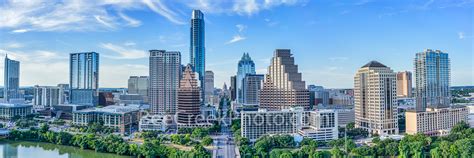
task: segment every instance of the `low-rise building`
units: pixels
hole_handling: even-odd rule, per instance
[[[251,141],[255,141],[262,136],[274,134],[300,134],[301,136],[310,138],[321,141],[326,141],[338,138],[338,120],[337,111],[333,110],[303,111],[305,110],[299,106],[294,108],[286,109],[279,111],[269,111],[262,109],[255,111],[241,111],[241,136],[247,138]]]
[[[304,109],[297,107],[299,108],[284,109],[280,111],[268,111],[264,109],[260,109],[257,111],[241,111],[241,136],[247,138],[251,141],[255,141],[259,138],[264,135],[273,134],[290,134],[297,133],[297,131],[303,127]]]
[[[87,126],[91,122],[102,122],[104,126],[111,127],[115,128],[117,132],[124,133],[132,133],[132,131],[138,127],[140,115],[140,108],[137,106],[118,106],[114,105],[101,108],[90,108],[77,111],[73,112],[73,123],[75,124]]]
[[[413,134],[422,133],[431,136],[443,136],[448,134],[453,126],[458,123],[462,121],[467,122],[469,113],[469,108],[462,106],[460,107],[438,108],[427,108],[426,111],[419,112],[413,111],[415,110],[405,112],[406,120],[405,119],[406,127],[406,134]]]
[[[90,107],[86,105],[68,104],[63,104],[61,105],[57,105],[53,106],[53,110],[51,110],[55,113],[56,117],[57,118],[67,120],[72,120],[73,112],[80,110],[86,109]]]
[[[327,141],[331,140],[338,139],[338,114],[336,110],[320,110],[316,111],[312,111],[307,113],[308,118],[307,125],[298,130],[298,134],[299,134],[304,137],[313,139],[319,141]]]
[[[139,131],[165,131],[166,129],[164,121],[163,123],[164,117],[164,115],[146,115],[141,118],[139,124]]]
[[[16,116],[23,117],[28,115],[32,113],[32,105],[22,104],[14,104],[4,103],[0,103],[0,119],[5,120],[10,120],[14,117]]]

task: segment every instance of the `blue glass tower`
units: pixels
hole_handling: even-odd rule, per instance
[[[204,14],[199,10],[193,10],[192,15],[191,21],[190,36],[191,36],[190,41],[190,63],[196,73],[198,73],[199,77],[200,84],[201,90],[201,101],[203,101],[205,97],[204,98],[205,86],[205,80],[204,82],[205,76],[205,35]]]
[[[4,100],[8,102],[11,99],[15,99],[20,97],[19,90],[19,73],[20,65],[18,61],[12,60],[8,58],[8,56],[5,57],[4,68]]]
[[[236,80],[236,87],[237,87],[236,91],[237,99],[236,99],[238,103],[243,103],[243,81],[246,75],[249,74],[253,75],[256,74],[255,68],[255,64],[251,58],[250,57],[248,53],[244,53],[241,59],[238,64],[237,76]]]
[[[70,56],[70,102],[72,104],[94,106],[98,105],[98,90],[99,68],[99,54],[95,52],[83,52],[81,53],[71,53]]]
[[[450,60],[447,53],[445,53],[439,50],[433,51],[435,50],[428,49],[422,52],[417,53],[414,61],[414,68],[416,84],[416,111],[424,111],[428,108],[446,107],[450,106],[451,101],[450,84]]]

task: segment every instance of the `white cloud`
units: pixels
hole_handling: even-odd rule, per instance
[[[235,35],[234,37],[233,35],[233,38],[227,42],[225,43],[227,44],[231,44],[236,42],[241,41],[246,39],[247,38],[239,35]]]
[[[13,30],[12,33],[24,33],[29,31],[31,30],[25,29],[15,29],[17,30]]]
[[[69,70],[68,53],[61,53],[44,50],[32,51],[13,51],[0,49],[0,68],[3,68],[4,62],[3,58],[7,52],[10,59],[18,60],[20,63],[20,86],[46,85],[56,85],[60,83],[68,83]],[[146,76],[148,73],[148,68],[147,63],[143,64],[125,64],[111,65],[100,63],[99,82],[100,87],[126,87],[128,77],[132,75],[137,75]],[[3,82],[3,73],[0,73],[0,86]]]
[[[459,40],[460,39],[464,39],[465,37],[465,36],[464,32],[459,32],[458,35]]]
[[[102,87],[127,87],[127,81],[129,77],[133,75],[140,76],[148,76],[148,67],[145,63],[144,65],[132,64],[109,65],[102,64],[100,65],[99,76],[99,86]]]
[[[185,23],[177,18],[175,13],[169,9],[160,1],[156,1],[155,0],[156,4],[150,0],[143,0],[143,3],[147,5],[151,10],[163,16],[169,20],[170,21],[177,24],[185,24]]]
[[[115,25],[112,23],[111,24],[111,20],[106,18],[107,17],[102,17],[97,15],[95,16],[94,16],[97,21],[102,24],[112,29],[116,29]]]
[[[103,54],[102,56],[113,59],[135,59],[146,58],[147,56],[147,55],[146,51],[136,49],[128,48],[110,43],[104,43],[100,44],[100,48],[101,47],[108,50],[112,51],[112,54]]]
[[[254,0],[242,0],[240,1],[236,1],[236,2],[233,7],[233,11],[237,12],[239,14],[244,14],[251,15],[259,11],[260,9],[260,4],[256,4],[258,3]]]
[[[241,24],[237,24],[236,27],[238,28],[238,32],[242,32],[248,27],[245,25]]]
[[[24,44],[16,42],[8,42],[10,43],[6,43],[5,46],[6,48],[17,49],[15,48],[20,48],[24,47]]]
[[[43,50],[23,52],[24,51],[12,51],[8,50],[0,49],[0,56],[3,57],[8,53],[8,57],[20,62],[20,77],[21,75],[20,84],[22,86],[30,86],[39,84],[44,85],[55,85],[59,83],[68,83],[68,71],[69,67],[67,58],[69,57],[66,53],[60,54],[60,53]],[[0,73],[0,78],[2,84],[3,82],[3,73]],[[0,65],[3,65],[4,60],[0,60]]]
[[[134,19],[122,13],[119,13],[119,16],[126,21],[127,21],[129,26],[136,27],[140,26],[142,24],[141,21]]]
[[[144,1],[132,0],[125,0],[121,1],[111,0],[88,0],[72,1],[50,0],[20,1],[10,0],[6,0],[0,4],[0,28],[9,28],[13,30],[12,33],[22,33],[30,31],[86,31],[109,30],[113,30],[117,28],[126,26],[131,27],[137,27],[141,25],[141,21],[128,16],[124,14],[125,11],[136,10],[151,10],[159,14],[174,23],[183,24],[175,13],[169,9],[165,4],[160,1],[142,0]]]
[[[127,46],[134,46],[137,44],[135,42],[127,41],[129,42],[125,42],[124,45]]]
[[[115,30],[124,27],[137,27],[142,25],[142,22],[135,17],[124,14],[129,11],[144,10],[150,10],[160,15],[169,21],[176,24],[186,24],[185,19],[189,17],[181,10],[184,5],[186,10],[193,9],[201,9],[206,14],[217,14],[221,13],[230,14],[246,15],[250,16],[258,13],[263,10],[269,10],[275,7],[282,6],[291,6],[297,4],[304,3],[308,0],[239,0],[233,1],[211,0],[198,0],[194,1],[180,0],[171,1],[153,0],[74,0],[70,1],[56,0],[33,0],[29,1],[5,0],[0,3],[0,28],[11,29],[11,33],[23,33],[31,31],[102,31]]]
[[[197,0],[192,2],[185,0],[180,1],[186,4],[190,8],[203,10],[206,13],[222,13],[231,14],[248,15],[248,16],[259,13],[260,11],[265,10],[272,9],[272,8],[284,5],[287,6],[291,6],[297,4],[303,4],[307,2],[307,0],[223,0]]]

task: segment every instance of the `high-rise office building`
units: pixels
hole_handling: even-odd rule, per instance
[[[193,10],[192,13],[190,33],[190,63],[193,68],[194,72],[198,73],[198,78],[200,82],[201,92],[201,101],[204,101],[205,97],[205,75],[205,29],[204,14],[199,10]]]
[[[148,102],[148,85],[149,81],[148,76],[130,76],[130,78],[128,80],[128,94],[137,94],[142,96],[144,102]]]
[[[405,72],[398,72],[397,75],[397,97],[405,98],[409,98],[412,97],[412,73],[408,71],[403,71]]]
[[[396,74],[388,67],[376,61],[371,61],[359,69],[354,78],[354,87],[355,109],[355,127],[365,129],[371,134],[387,135],[388,134],[398,134],[398,121],[396,87]]]
[[[235,101],[237,96],[235,95],[237,95],[236,92],[237,94],[236,89],[237,85],[236,84],[236,76],[234,75],[235,76],[231,76],[231,84],[229,89],[231,94],[231,100],[234,101]]]
[[[250,57],[248,53],[244,53],[241,59],[238,63],[238,68],[236,78],[236,84],[237,90],[236,88],[237,102],[242,104],[244,96],[243,91],[243,81],[246,75],[249,74],[256,74],[255,68],[255,64],[251,58]]]
[[[298,72],[298,67],[295,63],[291,53],[289,49],[278,49],[274,51],[274,56],[272,59],[262,88],[260,92],[260,108],[263,108],[271,110],[276,110],[287,109],[291,107],[302,107],[306,109],[310,109],[309,102],[309,92],[306,88],[305,81],[302,80],[302,74]]]
[[[258,105],[259,103],[259,92],[263,84],[264,76],[265,75],[259,74],[248,74],[243,78],[242,85],[242,92],[243,101],[242,99],[244,105]]]
[[[99,69],[99,54],[95,52],[83,52],[79,53],[70,53],[70,81],[69,100],[71,104],[85,105],[90,106],[94,106],[98,105]]]
[[[20,70],[20,65],[19,61],[17,61],[9,59],[7,55],[5,56],[4,67],[4,93],[3,93],[5,101],[9,103],[10,99],[15,99],[20,98],[19,88]]]
[[[188,65],[185,70],[182,78],[180,81],[180,85],[178,95],[178,101],[177,122],[180,124],[184,124],[188,125],[197,124],[197,119],[200,113],[200,90],[195,74],[192,70],[191,65]]]
[[[428,49],[422,52],[417,53],[414,61],[416,86],[415,92],[416,98],[416,111],[425,111],[429,107],[447,107],[451,104],[450,97],[451,99],[450,86],[450,60],[447,53],[445,53],[439,50],[433,51],[435,50]]]
[[[212,101],[210,101],[214,96],[214,73],[211,71],[206,71],[205,74],[205,92],[205,103],[209,103]]]
[[[181,57],[180,52],[175,51],[155,50],[150,50],[149,65],[149,102],[151,106],[151,114],[175,114],[177,106],[177,100],[180,76],[181,72]]]

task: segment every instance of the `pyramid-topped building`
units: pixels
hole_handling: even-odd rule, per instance
[[[188,125],[197,123],[197,119],[200,114],[200,88],[197,81],[195,74],[192,70],[192,65],[187,65],[183,73],[183,77],[180,81],[180,86],[178,92],[178,103],[177,120],[178,124],[186,124]]]
[[[295,65],[294,58],[291,53],[289,49],[278,49],[274,51],[274,56],[271,60],[271,64],[268,68],[268,72],[266,75],[263,87],[260,92],[260,108],[271,110],[276,110],[287,109],[293,107],[302,107],[306,109],[310,109],[309,98],[309,92],[306,88],[305,83],[302,79],[302,74],[298,72],[298,67],[299,66]]]

